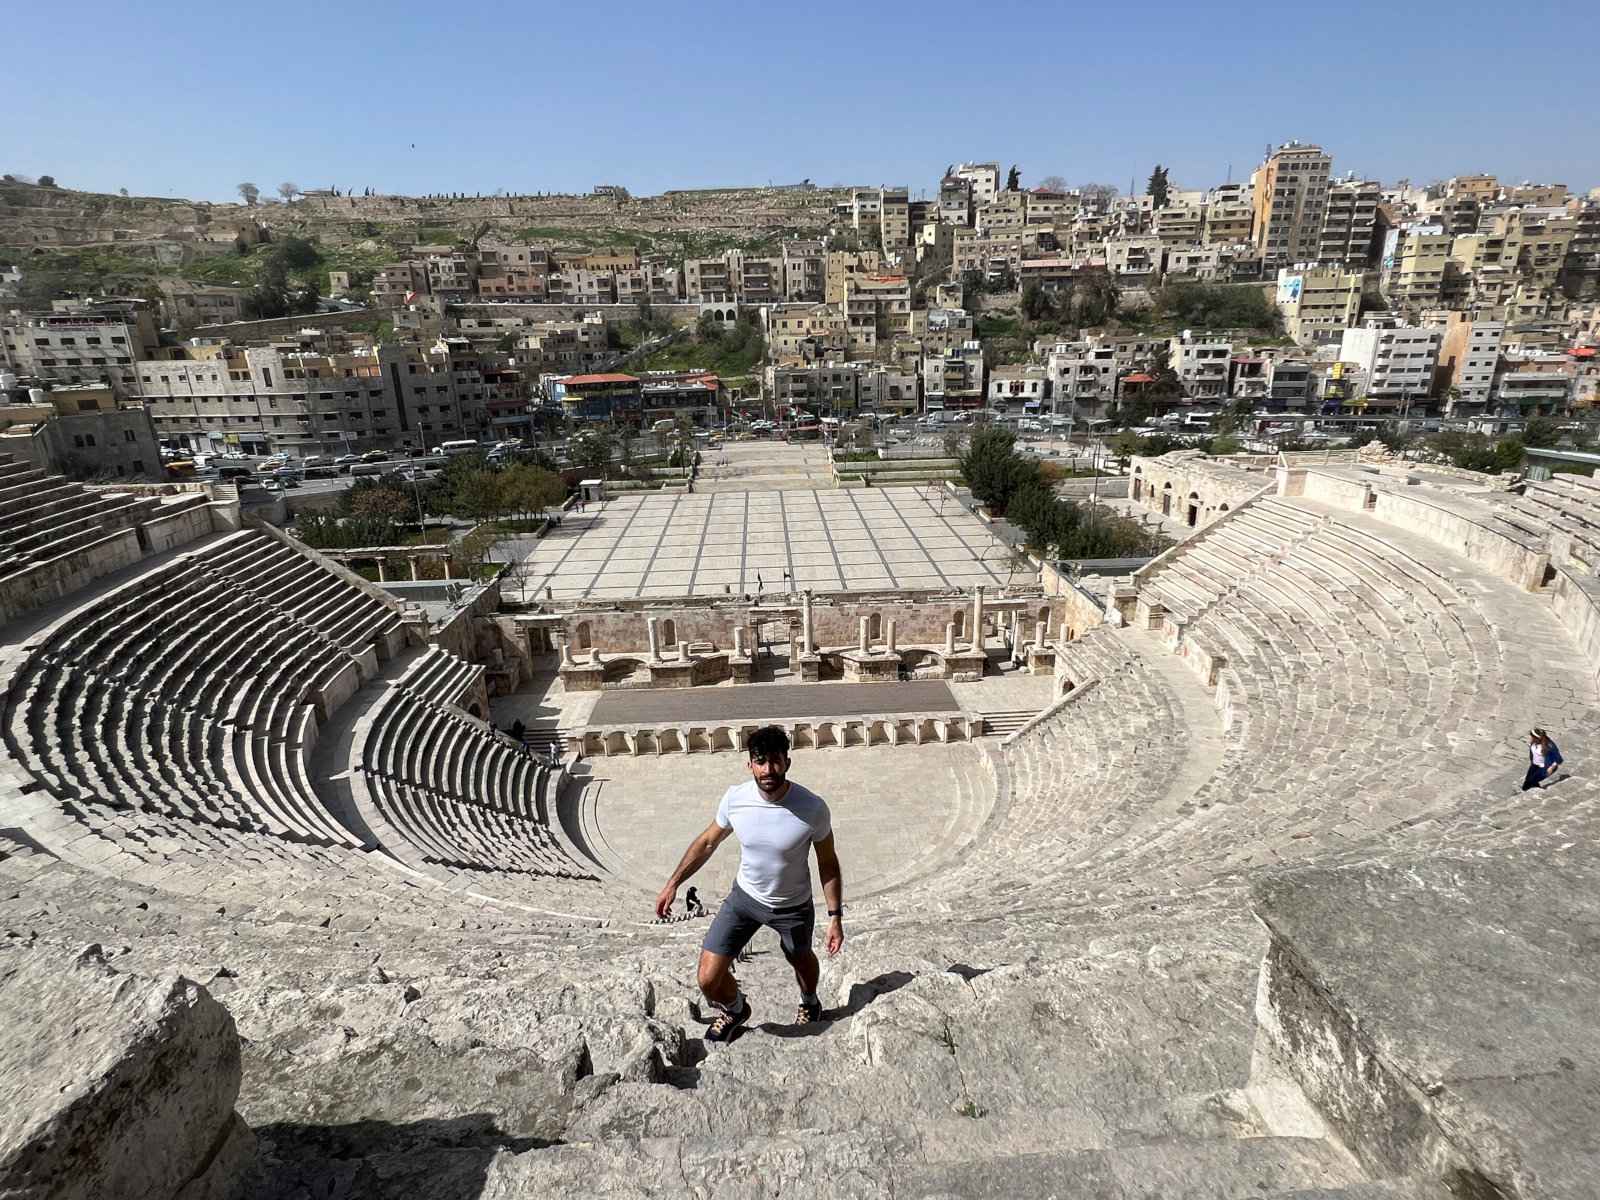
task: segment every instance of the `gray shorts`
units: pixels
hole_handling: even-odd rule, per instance
[[[735,885],[719,909],[703,941],[703,949],[730,958],[737,956],[761,927],[765,926],[777,931],[785,958],[791,960],[798,954],[811,949],[814,925],[814,904],[809,901],[797,906],[774,909],[760,903]]]

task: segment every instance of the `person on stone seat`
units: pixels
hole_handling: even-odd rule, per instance
[[[1542,786],[1544,782],[1553,778],[1564,760],[1559,749],[1545,730],[1537,727],[1530,731],[1528,748],[1529,764],[1522,786],[1523,791]]]
[[[823,1011],[816,992],[821,965],[812,949],[814,914],[809,858],[814,849],[829,919],[825,945],[830,958],[844,947],[841,867],[836,852],[828,806],[820,797],[788,779],[790,744],[784,730],[768,725],[751,734],[748,745],[750,779],[725,791],[712,823],[692,841],[655,902],[657,917],[669,915],[679,887],[699,870],[731,833],[738,836],[741,849],[737,880],[704,937],[698,965],[698,985],[715,1014],[705,1036],[707,1043],[728,1043],[752,1012],[732,974],[732,963],[761,927],[776,931],[784,955],[793,970],[801,995],[796,1024],[820,1021]]]
[[[687,889],[685,896],[685,911],[689,917],[699,917],[704,915],[704,906],[700,899],[696,888],[692,886]]]

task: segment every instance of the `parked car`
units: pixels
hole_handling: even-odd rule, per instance
[[[372,450],[365,453],[360,456],[360,461],[366,463],[375,463],[387,461],[389,456],[386,451],[378,450]]]

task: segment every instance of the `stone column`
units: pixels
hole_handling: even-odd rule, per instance
[[[886,651],[891,654],[896,653],[896,623],[894,619],[889,619],[886,625]]]
[[[408,558],[412,582],[420,580],[419,562],[416,555],[412,555]]]
[[[868,625],[868,617],[861,617],[859,620],[858,651],[863,654],[867,653],[869,648]]]
[[[564,666],[571,666],[575,665],[572,653],[571,643],[565,636],[557,635],[558,646],[561,657],[561,661]]]
[[[385,557],[379,556],[376,561],[378,580],[381,583],[386,582]]]
[[[809,588],[802,591],[802,653],[807,656],[811,655],[814,651],[814,632],[811,593]]]
[[[678,657],[681,662],[686,662],[690,661],[689,649],[687,640],[680,640],[677,644],[677,649]]]
[[[976,585],[974,589],[972,607],[972,617],[971,644],[974,649],[981,649],[984,643],[983,626],[984,609],[983,600],[983,585]]]
[[[946,626],[946,631],[944,652],[946,656],[955,654],[955,646],[956,626],[954,622],[948,622]]]
[[[746,656],[745,639],[745,626],[739,624],[734,626],[733,633],[733,651],[735,656],[742,657]]]
[[[1046,638],[1047,623],[1043,620],[1036,622],[1034,649],[1041,649],[1045,646]]]
[[[659,641],[659,633],[658,622],[659,618],[652,616],[646,618],[649,655],[651,662],[657,662],[661,660]]]

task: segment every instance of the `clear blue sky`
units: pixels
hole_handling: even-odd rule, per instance
[[[1476,170],[1585,188],[1600,184],[1600,77],[1580,51],[1592,31],[1580,5],[1531,1],[1489,9],[1453,4],[1016,4],[864,4],[402,3],[136,4],[18,5],[7,15],[0,171],[54,175],[64,187],[225,200],[244,179],[270,193],[279,182],[396,192],[586,190],[598,182],[622,183],[637,194],[684,186],[812,181],[931,189],[948,161],[990,158],[1021,165],[1025,185],[1047,175],[1126,186],[1161,161],[1181,187],[1246,179],[1266,144],[1296,137],[1328,148],[1337,172],[1421,182]]]

